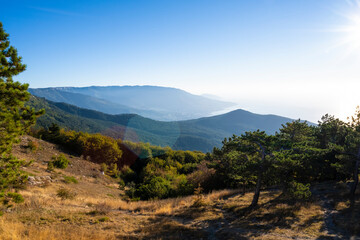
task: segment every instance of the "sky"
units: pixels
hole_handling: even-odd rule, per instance
[[[6,32],[10,34],[10,41],[17,49],[28,69],[14,79],[29,84],[33,88],[66,86],[153,85],[179,88],[194,94],[213,94],[225,100],[238,103],[237,107],[257,113],[282,115],[287,117],[305,119],[316,122],[327,113],[343,119],[354,114],[356,106],[360,104],[360,4],[357,0],[303,0],[299,1],[277,0],[101,0],[10,0],[1,0],[0,19]]]

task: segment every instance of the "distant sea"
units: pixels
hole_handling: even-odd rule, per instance
[[[236,110],[241,109],[241,106],[239,105],[235,105],[230,107],[229,107],[222,110],[212,112],[209,116],[214,116],[223,114]]]

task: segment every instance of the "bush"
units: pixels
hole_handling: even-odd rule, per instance
[[[18,193],[10,192],[8,194],[7,192],[7,197],[11,199],[14,203],[20,203],[24,202],[24,198]]]
[[[206,204],[204,197],[202,193],[203,189],[199,183],[198,186],[194,191],[193,204],[192,206],[197,207],[205,206]]]
[[[126,189],[125,192],[127,196],[131,199],[137,198],[136,197],[136,184],[133,182],[131,182],[126,185]]]
[[[105,222],[110,221],[109,217],[101,217],[103,218],[99,218],[98,221],[101,222]]]
[[[129,166],[125,165],[122,169],[120,175],[120,177],[125,181],[123,182],[127,182],[125,183],[133,181],[136,179],[136,174]]]
[[[75,177],[71,176],[64,176],[63,179],[64,177],[64,182],[67,183],[78,183],[77,179]]]
[[[27,145],[26,148],[29,149],[34,152],[35,151],[39,148],[39,145],[37,141],[34,141],[30,140]]]
[[[289,186],[287,191],[291,198],[299,200],[304,200],[310,198],[311,194],[310,189],[310,184],[304,184],[296,182],[291,182]]]
[[[108,167],[106,163],[102,163],[100,166],[100,171],[106,173],[108,169]]]
[[[124,180],[120,178],[118,184],[119,182],[119,189],[124,190],[126,184],[125,184]]]
[[[154,177],[150,179],[147,183],[143,184],[138,188],[137,193],[141,198],[142,199],[152,199],[165,198],[169,196],[171,188],[171,183],[167,180],[161,177]]]
[[[112,177],[114,178],[118,178],[120,174],[120,172],[116,163],[112,163],[108,169],[107,174]]]
[[[56,196],[61,198],[61,200],[70,199],[74,199],[76,195],[77,194],[68,189],[61,187],[63,188],[58,189],[57,192]]]
[[[68,168],[67,167],[69,163],[69,160],[64,156],[66,155],[61,154],[60,155],[56,157],[57,156],[54,156],[52,157],[53,161],[53,163],[52,161],[54,167],[62,169]]]
[[[53,171],[54,169],[54,165],[52,161],[49,161],[48,163],[47,170],[49,171]]]
[[[99,203],[95,205],[94,206],[94,210],[89,213],[89,214],[94,215],[105,215],[109,213],[112,209],[110,205],[109,205],[104,202],[103,203]]]
[[[115,163],[119,161],[122,155],[122,152],[118,145],[116,140],[112,138],[98,134],[85,135],[83,143],[83,151],[82,153],[86,160],[88,157],[92,162],[99,163],[105,163],[109,165],[112,163]]]
[[[181,174],[181,175],[175,175],[171,181],[171,190],[168,197],[173,197],[180,196],[191,195],[194,191],[194,186],[190,183],[188,181],[185,175]]]

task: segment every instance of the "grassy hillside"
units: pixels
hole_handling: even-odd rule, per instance
[[[266,190],[262,193],[258,208],[248,209],[253,193],[242,194],[237,190],[222,190],[208,194],[162,200],[130,202],[123,200],[124,192],[113,179],[101,174],[100,166],[63,152],[56,145],[26,136],[13,151],[16,156],[27,161],[35,160],[33,164],[23,168],[36,182],[32,181],[20,192],[25,198],[24,202],[16,205],[0,217],[0,239],[11,240],[84,239],[187,239],[303,239],[357,239],[360,235],[360,226],[358,220],[360,216],[360,198],[356,200],[355,207],[351,212],[345,195],[347,191],[346,184],[331,182],[314,185],[312,189],[313,197],[310,201],[294,203],[283,197],[277,189]],[[47,163],[53,155],[58,155],[62,153],[71,161],[67,169],[58,169],[50,173],[46,171]],[[29,141],[37,142],[39,147],[32,151],[27,148]],[[59,194],[61,188],[69,193],[68,197]]]
[[[91,133],[100,132],[109,136],[134,141],[150,142],[152,145],[169,146],[175,149],[209,151],[215,146],[220,146],[221,142],[225,137],[229,137],[233,134],[240,134],[246,131],[261,129],[270,134],[274,133],[285,123],[291,121],[291,119],[273,115],[263,115],[255,114],[242,110],[237,110],[226,114],[193,120],[173,122],[169,122],[157,121],[134,114],[128,114],[112,115],[87,109],[77,107],[69,104],[53,102],[33,96],[28,104],[38,109],[45,108],[46,114],[38,119],[37,126],[48,127],[53,123],[72,130],[89,132]]]

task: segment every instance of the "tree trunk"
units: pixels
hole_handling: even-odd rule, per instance
[[[259,145],[261,149],[261,163],[260,167],[255,191],[252,202],[250,206],[250,207],[254,207],[257,206],[260,194],[261,187],[262,183],[262,179],[264,170],[264,164],[266,155],[265,154],[265,150],[260,143]]]
[[[355,166],[353,174],[353,183],[351,188],[351,192],[350,193],[351,197],[354,197],[355,196],[355,192],[358,184],[359,179],[358,178],[359,171],[360,157],[360,147],[356,158]]]
[[[351,187],[350,194],[351,201],[350,202],[351,207],[353,207],[354,206],[355,196],[356,189],[359,181],[358,175],[359,175],[360,156],[360,149],[359,147],[358,153],[356,159],[355,166],[353,174],[353,183]]]
[[[250,206],[250,207],[254,207],[257,206],[260,194],[261,187],[262,177],[262,173],[260,173],[257,180],[256,187],[252,202]]]
[[[351,188],[351,192],[350,193],[352,197],[355,196],[355,192],[358,184],[359,179],[358,178],[359,171],[360,159],[360,148],[359,148],[355,164],[355,166],[353,174],[353,179],[354,181]]]

